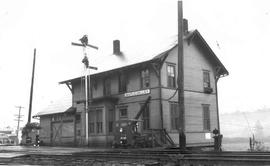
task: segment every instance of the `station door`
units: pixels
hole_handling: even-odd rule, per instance
[[[62,145],[75,142],[74,141],[74,126],[73,122],[55,122],[57,123],[52,123],[52,133],[51,144],[54,145]]]

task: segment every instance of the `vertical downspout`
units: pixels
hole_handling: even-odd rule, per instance
[[[217,112],[217,116],[218,130],[219,133],[218,134],[222,133],[220,131],[220,126],[219,115],[219,111],[218,96],[218,91],[217,84],[219,77],[220,76],[216,76],[215,79],[215,84],[216,98],[216,102]]]
[[[52,120],[52,116],[48,116],[50,117],[50,145],[53,146],[53,133]]]
[[[74,132],[74,146],[76,146],[76,133],[77,135],[76,130],[76,111],[73,118]]]
[[[161,129],[165,128],[164,127],[163,122],[163,110],[162,97],[162,93],[161,78],[161,69],[162,63],[159,69],[159,76],[158,74],[159,81],[158,79],[159,85],[159,103],[160,109],[161,123]]]

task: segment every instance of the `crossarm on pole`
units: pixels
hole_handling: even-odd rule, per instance
[[[85,46],[85,45],[77,43],[72,42],[71,44],[75,46],[80,46],[85,47]],[[94,49],[98,49],[98,47],[88,44],[86,46],[87,46],[94,48]]]

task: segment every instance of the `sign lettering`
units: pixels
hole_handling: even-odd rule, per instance
[[[124,96],[127,97],[136,96],[148,94],[150,93],[150,89],[145,89],[147,90],[142,90],[138,91],[130,92],[125,93]]]

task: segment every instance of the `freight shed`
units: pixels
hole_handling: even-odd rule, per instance
[[[85,115],[85,92],[84,77],[80,77],[60,82],[62,84],[66,84],[72,93],[72,107],[66,111],[62,109],[63,112],[55,114],[39,114],[41,127],[41,138],[49,138],[43,143],[52,144],[59,144],[99,146],[111,146],[114,138],[113,134],[115,122],[122,119],[132,119],[138,112],[149,95],[151,99],[140,119],[142,122],[139,128],[140,132],[150,129],[165,129],[176,144],[178,144],[179,112],[178,106],[177,83],[177,47],[177,43],[170,48],[151,59],[138,63],[94,74],[90,76],[91,85],[88,92],[90,97],[89,101],[88,118],[88,131],[85,128],[86,119]],[[184,40],[184,98],[185,112],[185,129],[187,146],[201,145],[206,146],[213,145],[212,132],[215,129],[219,129],[219,120],[217,90],[217,82],[220,77],[228,75],[228,72],[198,31],[185,31]],[[86,141],[86,132],[88,132],[88,144]]]
[[[41,128],[39,133],[41,142],[46,145],[58,146],[59,145],[65,145],[67,146],[74,145],[75,141],[75,137],[74,139],[76,128],[76,120],[75,118],[76,108],[72,107],[70,102],[67,101],[67,99],[62,99],[62,101],[56,101],[50,104],[44,111],[38,113],[33,117],[35,118],[39,117],[40,121],[40,124]],[[78,119],[77,122],[78,124]]]

